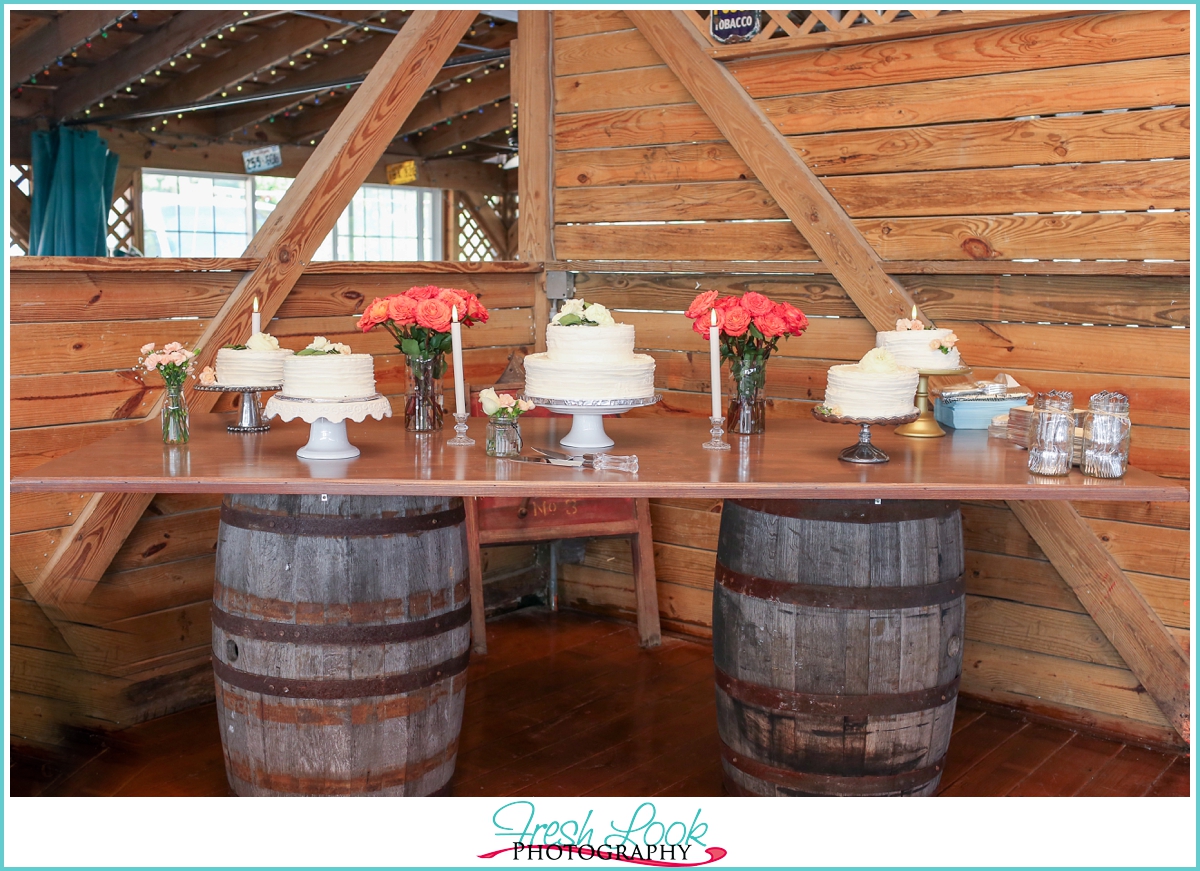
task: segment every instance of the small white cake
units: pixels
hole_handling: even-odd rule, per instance
[[[946,370],[963,368],[958,348],[951,346],[946,353],[940,350],[943,342],[958,339],[950,329],[900,329],[877,332],[876,347],[889,351],[900,364],[920,370]],[[901,320],[898,325],[907,323]]]
[[[375,395],[374,358],[367,354],[353,354],[347,345],[330,342],[323,337],[317,337],[305,350],[284,361],[282,395],[286,398],[328,400],[365,399]]]
[[[898,363],[890,352],[881,347],[868,352],[859,363],[834,366],[828,370],[828,381],[823,404],[835,415],[853,418],[887,418],[904,416],[917,411],[913,401],[920,375],[916,369]]]
[[[635,332],[633,325],[613,323],[597,325],[564,325],[552,323],[546,329],[547,352],[525,356],[526,394],[533,397],[547,399],[604,401],[648,398],[654,395],[655,360],[648,355],[634,354]]]
[[[284,360],[292,355],[293,351],[279,348],[278,341],[268,334],[256,333],[247,341],[245,349],[223,348],[218,350],[215,365],[216,383],[222,387],[258,387],[278,385],[282,382]]]

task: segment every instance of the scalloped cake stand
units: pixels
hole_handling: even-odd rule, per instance
[[[859,439],[858,443],[840,451],[839,460],[857,464],[876,464],[889,462],[890,458],[886,453],[871,443],[870,429],[871,425],[895,426],[917,420],[921,412],[916,408],[908,415],[883,418],[860,418],[839,416],[820,411],[821,405],[812,409],[813,418],[828,423],[855,425],[860,426]]]
[[[296,451],[300,459],[325,460],[351,459],[359,456],[360,450],[349,442],[346,427],[347,419],[360,423],[368,416],[378,420],[392,415],[390,401],[378,393],[369,397],[343,400],[318,400],[294,398],[275,394],[267,403],[265,412],[268,419],[277,415],[285,422],[299,418],[310,424],[310,435],[308,443]]]
[[[603,414],[620,414],[633,408],[650,406],[662,400],[661,393],[651,397],[623,400],[572,400],[541,398],[528,395],[521,397],[553,412],[573,415],[572,430],[559,442],[564,446],[572,448],[602,450],[611,447],[616,443],[604,431]]]
[[[277,391],[282,388],[280,384],[260,386],[228,386],[217,383],[212,385],[197,384],[194,389],[203,392],[242,393],[242,400],[240,404],[238,421],[227,425],[227,431],[234,434],[261,433],[269,431],[271,427],[262,416],[260,393],[267,391]]]

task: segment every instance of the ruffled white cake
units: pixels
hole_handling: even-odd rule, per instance
[[[375,394],[374,357],[367,354],[335,354],[320,355],[299,355],[287,358],[283,364],[283,396],[297,399],[322,399],[335,400],[367,398]]]
[[[824,404],[835,415],[854,418],[888,418],[908,415],[915,411],[914,398],[920,375],[916,369],[898,363],[890,352],[880,347],[868,352],[859,363],[834,366],[829,369]]]
[[[536,398],[574,400],[616,400],[650,398],[654,395],[655,360],[648,355],[634,354],[635,332],[633,325],[614,323],[596,326],[578,324],[566,326],[551,323],[546,328],[547,351],[525,356],[526,394]]]
[[[268,334],[256,333],[247,342],[247,347],[242,349],[222,348],[218,350],[215,365],[216,383],[223,387],[258,387],[278,385],[282,382],[284,360],[292,355],[293,351],[279,348],[278,341]]]
[[[930,329],[882,331],[877,333],[876,347],[888,350],[900,364],[918,369],[936,370],[941,369],[962,369],[961,357],[957,348],[952,346],[946,354],[932,346],[946,340],[954,334],[950,329]]]

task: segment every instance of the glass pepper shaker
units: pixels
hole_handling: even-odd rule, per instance
[[[1065,476],[1071,471],[1074,433],[1073,394],[1065,390],[1037,394],[1030,422],[1028,468],[1034,474],[1049,476]]]
[[[1130,440],[1129,400],[1125,395],[1115,392],[1103,391],[1092,396],[1083,421],[1081,471],[1086,475],[1099,478],[1121,478],[1127,469]]]

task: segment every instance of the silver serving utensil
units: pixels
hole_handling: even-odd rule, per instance
[[[523,455],[517,455],[500,458],[514,461],[531,463],[582,468],[586,467],[590,468],[590,464],[582,458],[569,458],[535,457]]]
[[[560,451],[530,446],[532,450],[544,455],[547,459],[556,459],[560,461],[571,460],[581,460],[584,467],[602,471],[624,471],[634,473],[638,472],[638,459],[636,455],[620,456],[615,456],[607,454],[590,454],[586,453],[573,455]]]

